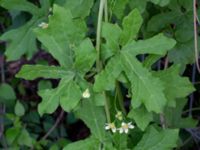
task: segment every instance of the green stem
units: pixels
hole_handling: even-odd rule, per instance
[[[96,41],[96,45],[97,57],[96,64],[97,70],[99,73],[102,67],[100,59],[100,52],[101,38],[101,30],[102,24],[103,12],[105,1],[106,0],[101,0],[100,3],[99,11],[98,16],[97,32]]]
[[[183,111],[182,114],[188,113],[190,110],[193,111],[200,111],[200,107],[196,107],[198,108],[194,108]]]
[[[105,4],[104,9],[105,21],[106,22],[108,22],[108,11],[107,0],[105,0],[105,2],[104,6]]]
[[[97,57],[96,64],[97,71],[98,73],[100,72],[102,68],[102,64],[100,56],[101,42],[101,33],[102,23],[103,15],[103,11],[105,11],[105,20],[107,20],[107,10],[104,9],[107,9],[107,1],[105,0],[100,0],[99,12],[98,17],[97,29],[96,44]],[[107,121],[109,124],[111,121],[109,107],[109,100],[107,96],[106,97],[106,92],[103,92],[103,94],[105,98],[105,109]]]
[[[109,100],[105,92],[103,92],[105,99],[105,109],[107,121],[109,123],[111,123],[110,113],[109,106]]]
[[[124,100],[121,90],[119,83],[116,81],[116,93],[117,91],[119,105],[123,113],[126,115],[126,111],[124,107]]]

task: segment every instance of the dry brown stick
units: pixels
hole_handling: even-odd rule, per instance
[[[59,115],[55,123],[48,131],[41,139],[41,140],[45,140],[55,129],[58,125],[63,117],[64,114],[64,110],[62,110]]]

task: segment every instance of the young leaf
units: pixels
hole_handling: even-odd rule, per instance
[[[115,86],[115,81],[116,79],[120,74],[122,70],[122,69],[119,59],[120,59],[119,55],[115,55],[117,56],[112,57],[108,62],[104,70],[99,73],[95,78],[94,89],[94,91],[99,92],[105,90],[113,90]]]
[[[65,91],[68,85],[71,81],[73,78],[73,76],[68,76],[70,77],[63,78],[60,82],[59,86],[57,88],[51,89],[47,89],[40,91],[39,90],[39,94],[42,98],[42,102],[41,102],[38,107],[38,111],[41,116],[45,113],[53,113],[56,109],[58,107],[59,103],[61,97]]]
[[[16,77],[21,78],[23,78],[27,80],[33,80],[40,77],[47,78],[56,79],[63,78],[69,76],[73,76],[74,74],[73,72],[69,71],[68,71],[65,69],[61,67],[53,66],[36,65],[23,65],[21,69],[16,76]]]
[[[65,8],[70,10],[72,13],[73,18],[83,18],[87,17],[90,13],[90,9],[92,8],[94,1],[95,0],[67,0],[64,5]]]
[[[152,111],[158,113],[162,112],[165,105],[167,101],[163,92],[164,88],[159,79],[152,76],[152,75],[147,69],[143,67],[141,63],[133,56],[126,52],[123,52],[122,55],[121,59],[124,70],[131,83],[132,93],[133,94],[132,99],[132,107],[135,108],[139,107],[142,103],[143,103],[149,112]]]
[[[105,132],[105,124],[106,120],[104,111],[103,107],[99,107],[94,105],[93,99],[86,99],[88,100],[84,100],[81,106],[82,107],[78,109],[76,113],[78,117],[79,118],[84,121],[84,122],[89,128],[93,136],[102,142],[103,140],[104,142]]]
[[[133,149],[134,150],[170,150],[175,147],[176,147],[178,138],[178,133],[179,133],[178,129],[166,129],[161,131],[157,131],[154,127],[150,127],[149,129],[144,135],[141,140]]]
[[[88,138],[84,140],[82,140],[75,142],[74,142],[70,144],[69,143],[66,147],[65,146],[63,150],[84,150],[82,149],[87,150],[89,150],[98,149],[98,148],[100,144],[95,138],[91,137]]]
[[[66,84],[65,90],[62,93],[62,95],[60,95],[60,104],[64,111],[65,110],[66,112],[70,112],[73,108],[75,108],[79,102],[81,98],[82,94],[79,87],[74,81],[70,81],[70,82]]]
[[[83,39],[85,36],[86,29],[83,20],[73,20],[72,17],[70,10],[68,10],[56,5],[54,5],[53,10],[53,14],[54,15],[49,18],[49,24],[47,28],[45,29],[36,29],[35,32],[37,35],[37,37],[48,50],[52,55],[55,59],[57,59],[61,66],[63,66],[67,68],[71,68],[73,63],[73,51],[72,49],[78,45]]]
[[[128,117],[134,119],[138,127],[143,131],[144,131],[149,124],[153,119],[153,117],[152,113],[147,111],[144,106],[135,109],[131,109],[131,110],[128,115]]]
[[[164,86],[165,87],[164,92],[168,101],[168,106],[175,107],[176,105],[176,99],[179,98],[183,98],[190,94],[191,93],[195,90],[192,84],[188,79],[187,77],[181,77],[179,74],[179,70],[180,70],[178,66],[174,66],[165,70],[157,72],[154,72],[154,76],[159,77],[162,82]]]
[[[75,64],[74,64],[76,69],[81,72],[85,73],[89,71],[93,65],[96,59],[96,51],[90,39],[89,40],[88,38],[83,41],[82,42],[79,47],[75,50],[75,54],[76,58],[75,60]]]
[[[142,16],[141,16],[139,11],[136,9],[134,9],[134,10],[130,12],[128,16],[126,16],[123,20],[123,24],[122,22],[123,29],[121,37],[121,45],[124,45],[133,40],[136,38],[142,24],[143,20]]]

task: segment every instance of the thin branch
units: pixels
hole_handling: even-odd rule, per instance
[[[49,130],[41,139],[41,140],[45,140],[55,129],[58,125],[63,117],[64,113],[64,110],[62,110],[57,119],[55,123]]]
[[[197,69],[200,74],[200,72],[199,59],[198,61],[199,57],[198,46],[198,42],[197,27],[197,22],[196,24],[197,20],[197,15],[196,4],[197,4],[196,0],[193,0],[193,18],[194,32],[194,43],[195,57]]]

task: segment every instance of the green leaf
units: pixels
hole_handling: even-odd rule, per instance
[[[110,57],[117,53],[120,49],[119,46],[119,42],[120,36],[122,32],[121,28],[116,24],[106,23],[104,22],[102,25],[102,34],[101,34],[104,39],[106,40],[106,44],[102,44],[101,54],[101,58],[104,60],[105,60]]]
[[[75,64],[74,64],[76,69],[81,72],[85,73],[89,71],[94,64],[94,63],[96,59],[96,51],[90,39],[86,38],[88,39],[85,39],[75,51],[76,61],[75,59]]]
[[[159,77],[162,82],[164,86],[165,87],[164,92],[168,101],[168,106],[175,107],[176,105],[176,99],[179,98],[183,98],[187,96],[195,90],[192,84],[187,77],[181,77],[179,74],[179,70],[180,70],[179,66],[174,66],[165,70],[157,72],[154,72],[154,76]]]
[[[32,31],[33,27],[35,27],[36,26],[38,22],[37,18],[34,18],[26,24],[16,29],[9,30],[9,31],[4,33],[0,38],[0,40],[5,41],[9,41],[6,46],[6,50],[5,54],[7,57],[7,59],[8,61],[15,60],[19,59],[23,54],[27,54],[29,58],[35,53],[37,49],[36,44],[36,40],[35,36]],[[28,43],[30,44],[27,44]]]
[[[44,80],[40,80],[42,81],[39,81],[38,86],[38,91],[45,90],[43,89],[48,89],[52,88],[52,82],[47,80],[48,81]]]
[[[123,150],[127,149],[128,141],[127,143],[128,136],[125,134],[124,134],[117,133],[113,134],[113,139],[115,146],[117,149],[118,150]]]
[[[44,29],[40,28],[36,29],[35,32],[37,35],[37,37],[48,50],[55,59],[59,62],[61,66],[63,66],[67,68],[71,68],[73,63],[73,51],[74,47],[76,47],[85,36],[86,29],[83,20],[78,19],[73,21],[71,11],[56,5],[54,5],[53,10],[53,14],[49,19],[49,23],[48,28]]]
[[[161,5],[159,6],[163,7],[169,4],[170,2],[170,0],[148,0],[157,5]]]
[[[18,101],[17,100],[15,107],[15,114],[20,117],[24,115],[25,113],[25,109],[23,105],[23,104]]]
[[[166,27],[171,23],[173,23],[177,20],[179,20],[179,18],[183,15],[180,12],[176,11],[169,11],[171,12],[166,12],[158,14],[159,15],[154,15],[149,21],[147,27],[147,31],[151,32],[155,32],[155,33],[159,32]]]
[[[31,3],[26,0],[1,0],[0,3],[1,6],[9,10],[15,10],[24,11],[28,12],[32,14],[38,14],[38,7],[35,5]]]
[[[63,150],[83,150],[83,149],[87,150],[91,150],[98,149],[98,148],[100,144],[97,140],[91,137],[88,138],[84,140],[82,140],[75,142],[74,142],[70,144],[69,143],[66,147],[65,146]]]
[[[21,133],[20,134],[20,135],[17,140],[18,140],[19,145],[25,145],[31,147],[32,147],[33,143],[32,144],[33,140],[30,135],[26,129],[22,129]]]
[[[57,79],[69,76],[73,76],[74,74],[73,72],[69,71],[68,71],[65,69],[61,67],[56,66],[52,66],[36,65],[23,65],[23,66],[16,76],[16,77],[21,78],[23,78],[27,80],[33,80],[40,77],[46,78]]]
[[[146,9],[147,0],[135,0],[133,1],[129,1],[129,5],[131,9],[135,9],[136,7],[142,14]]]
[[[37,50],[36,42],[36,38],[32,30],[41,22],[45,19],[45,8],[39,8],[31,3],[27,1],[23,0],[2,0],[0,3],[3,7],[8,9],[10,10],[26,11],[30,12],[32,16],[31,20],[29,21],[25,24],[16,29],[12,29],[4,33],[0,38],[0,40],[5,41],[7,42],[5,54],[7,58],[8,61],[16,60],[20,58],[24,54],[28,56],[28,58],[32,57],[32,56]]]
[[[113,1],[115,2],[111,1],[111,6],[110,6],[112,10],[112,13],[119,19],[121,19],[124,15],[126,7],[127,3],[128,5],[128,0],[117,0]]]
[[[131,109],[131,110],[128,115],[128,117],[134,119],[138,127],[143,131],[144,131],[149,124],[153,119],[153,117],[152,113],[147,111],[144,106],[135,109]]]
[[[152,111],[158,113],[162,112],[165,105],[167,101],[163,92],[164,88],[164,87],[161,83],[161,81],[157,78],[153,77],[151,73],[145,68],[142,65],[135,57],[126,52],[123,52],[122,55],[121,59],[124,69],[125,72],[128,78],[131,83],[132,95],[133,93],[132,100],[132,107],[135,108],[139,107],[142,103],[143,103],[149,112]]]
[[[70,10],[72,13],[73,18],[83,18],[87,17],[90,13],[90,9],[92,8],[94,1],[95,0],[67,0],[64,5],[65,8]]]
[[[174,39],[169,38],[165,36],[161,33],[156,35],[151,38],[145,40],[141,40],[137,41],[138,42],[133,41],[125,46],[123,47],[123,51],[127,51],[135,55],[142,54],[151,54],[162,55],[162,56],[166,54],[167,51],[171,49],[175,46],[176,42]]]
[[[132,149],[135,150],[170,150],[175,147],[176,147],[177,143],[176,145],[178,139],[178,135],[179,131],[176,129],[166,129],[161,131],[157,131],[155,128],[151,127],[149,129],[144,135],[139,143]]]
[[[148,57],[144,60],[143,65],[144,67],[150,70],[153,64],[157,62],[162,56],[158,55],[152,55],[154,54],[147,56]]]
[[[65,110],[67,112],[69,112],[76,107],[80,100],[82,95],[81,91],[79,87],[74,81],[71,81],[67,83],[63,83],[66,84],[65,88],[62,94],[61,96],[60,94],[60,104],[64,111]]]
[[[9,84],[3,83],[1,84],[0,85],[0,99],[5,100],[11,100],[14,99],[12,100],[16,99],[16,96],[14,90]],[[0,102],[4,102],[5,101],[0,101]],[[6,104],[6,101],[5,102]]]
[[[130,12],[128,16],[126,16],[123,20],[123,24],[122,22],[123,29],[121,37],[121,45],[124,45],[128,43],[134,39],[136,39],[138,33],[142,24],[143,20],[142,16],[141,16],[139,11],[136,9],[134,9],[134,10]]]
[[[21,131],[21,128],[16,127],[12,127],[7,129],[5,134],[8,144],[11,145],[15,143],[17,138],[19,135]]]
[[[120,59],[119,55],[115,55],[117,56],[112,57],[108,62],[104,70],[100,72],[97,76],[95,76],[94,90],[94,91],[98,92],[106,90],[113,90],[115,86],[115,82],[117,78],[120,74],[122,72],[122,68],[119,60]]]
[[[168,57],[170,61],[175,63],[176,64],[181,64],[183,66],[187,64],[191,64],[195,62],[194,46],[194,42],[195,41],[191,40],[190,41],[182,43],[178,43],[172,50],[172,51],[169,52]]]
[[[59,104],[60,99],[64,92],[65,92],[66,88],[73,78],[73,76],[68,76],[70,77],[63,78],[60,82],[59,86],[56,88],[52,89],[48,89],[40,91],[39,90],[39,94],[42,98],[42,102],[41,102],[38,107],[38,111],[41,116],[45,113],[53,113],[55,111]]]
[[[76,113],[78,117],[79,118],[84,121],[84,122],[90,130],[93,136],[101,141],[101,142],[104,141],[105,135],[105,128],[104,130],[106,120],[105,116],[104,109],[103,107],[99,107],[95,106],[95,105],[92,98],[85,100],[82,103],[82,104],[81,108],[78,109]]]
[[[185,106],[186,105],[188,100],[185,98],[183,99],[177,99],[176,102],[176,107],[172,108],[169,108],[169,107],[165,109],[165,117],[164,115],[165,119],[166,125],[171,128],[192,128],[196,126],[198,122],[199,121],[192,118],[193,117],[184,118],[183,115],[183,110]]]

